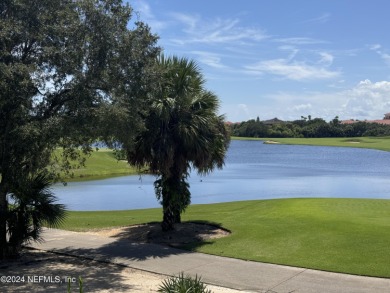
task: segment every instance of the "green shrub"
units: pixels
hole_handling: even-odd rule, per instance
[[[158,290],[158,292],[165,293],[212,293],[212,291],[208,290],[203,282],[201,282],[201,278],[197,276],[193,278],[189,276],[185,276],[182,272],[179,276],[172,277],[163,281]]]
[[[59,226],[64,220],[66,215],[66,210],[64,205],[55,203],[57,199],[50,188],[52,183],[50,178],[46,172],[42,171],[35,174],[25,174],[21,173],[18,178],[14,180],[9,196],[13,202],[9,207],[6,217],[6,223],[8,236],[9,256],[14,257],[18,256],[21,249],[22,245],[31,241],[40,241],[43,227],[46,226],[54,228]]]

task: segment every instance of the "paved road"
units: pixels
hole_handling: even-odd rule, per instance
[[[373,278],[334,273],[324,272],[314,270],[253,262],[190,252],[168,247],[152,244],[146,244],[132,243],[125,239],[87,234],[54,229],[46,229],[43,234],[45,242],[31,245],[33,248],[119,264],[134,268],[156,273],[168,275],[177,275],[181,272],[191,275],[200,275],[205,283],[252,292],[270,292],[285,293],[289,292],[316,293],[320,292],[335,293],[349,292],[358,293],[381,293],[390,292],[390,279]]]

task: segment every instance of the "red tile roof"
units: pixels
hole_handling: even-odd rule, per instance
[[[368,122],[383,124],[390,125],[390,119],[384,119],[382,120],[376,120],[370,121]]]
[[[340,122],[343,124],[351,124],[359,122],[374,123],[389,125],[390,125],[390,119],[374,120],[366,120],[362,121],[350,119],[351,120],[345,120]]]

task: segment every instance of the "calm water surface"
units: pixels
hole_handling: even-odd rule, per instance
[[[191,173],[190,182],[192,197],[192,203],[211,203],[258,199],[292,198],[303,197],[325,197],[378,198],[390,199],[390,152],[352,148],[277,145],[264,144],[260,141],[232,141],[226,159],[226,164],[223,170],[217,170],[207,176],[199,176],[195,173]],[[69,183],[66,187],[59,184],[55,186],[54,191],[59,200],[72,210],[118,210],[160,207],[153,190],[154,175],[117,177],[103,180]]]

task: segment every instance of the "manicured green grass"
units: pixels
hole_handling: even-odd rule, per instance
[[[112,150],[102,148],[97,151],[93,151],[90,156],[88,156],[85,163],[85,167],[80,168],[72,170],[74,177],[72,178],[70,177],[66,178],[66,181],[79,181],[96,179],[100,179],[117,176],[124,175],[129,175],[138,174],[136,168],[131,166],[125,161],[118,161],[115,156]]]
[[[243,140],[262,140],[266,141],[268,140],[278,142],[283,144],[302,145],[327,146],[347,147],[364,148],[381,150],[386,151],[390,151],[390,137],[367,137],[345,138],[252,138],[232,137],[232,139]]]
[[[233,233],[227,237],[193,245],[186,248],[206,253],[243,259],[338,272],[362,275],[384,277],[390,278],[390,200],[348,199],[281,199],[238,202],[191,206],[184,215],[183,220],[188,221],[205,221],[219,224]],[[69,218],[62,228],[79,231],[106,227],[123,226],[161,220],[162,214],[160,209],[102,212],[69,212]]]
[[[251,140],[255,141],[264,140],[269,140],[265,138],[249,137],[245,137],[231,136],[231,140]]]

